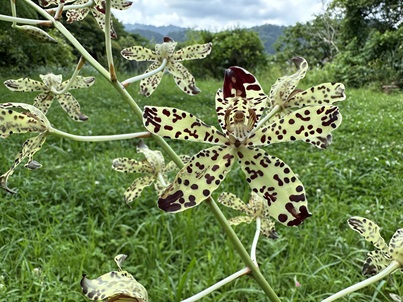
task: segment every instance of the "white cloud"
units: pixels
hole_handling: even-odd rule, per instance
[[[312,19],[313,15],[321,12],[323,6],[320,0],[284,0],[280,1],[266,0],[173,0],[166,1],[156,0],[132,0],[133,4],[128,10],[122,11],[114,11],[115,16],[124,23],[136,23],[159,26],[168,25],[173,25],[198,29],[206,29],[215,31],[233,27],[248,27],[265,24],[288,25],[292,25],[298,22],[305,22]]]

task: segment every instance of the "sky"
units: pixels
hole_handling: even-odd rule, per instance
[[[165,26],[170,25],[215,31],[237,27],[251,27],[266,24],[283,25],[287,26],[296,24],[298,22],[305,22],[313,19],[313,15],[323,12],[323,5],[321,0],[131,0],[133,3],[129,9],[123,11],[113,10],[114,15],[122,22],[132,24],[137,23],[158,26]]]

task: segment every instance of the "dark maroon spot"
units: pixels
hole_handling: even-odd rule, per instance
[[[210,191],[206,189],[204,189],[202,193],[203,193],[203,195],[207,197],[208,196],[210,195]]]
[[[285,223],[287,221],[288,217],[286,214],[280,214],[278,217],[278,221],[282,223]]]

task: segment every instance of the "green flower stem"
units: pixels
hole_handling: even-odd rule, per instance
[[[151,76],[161,71],[165,68],[167,61],[167,60],[168,59],[164,58],[160,66],[156,69],[140,75],[127,79],[122,82],[122,85],[126,87],[127,86],[131,83],[139,81],[143,79]]]
[[[79,73],[83,66],[85,62],[85,58],[84,60],[83,57],[81,57],[73,73],[66,86],[60,91],[57,90],[53,87],[51,87],[51,91],[53,94],[60,95],[64,94],[70,89]]]
[[[401,267],[401,265],[398,261],[394,260],[393,260],[388,267],[387,267],[383,270],[377,274],[369,278],[351,286],[342,290],[335,294],[329,297],[322,301],[323,302],[330,302],[342,297],[369,285],[380,280],[385,277],[389,275]]]
[[[58,6],[54,16],[55,20],[60,20],[60,19],[62,16],[63,11],[64,3],[60,3],[59,6]]]
[[[108,79],[110,79],[109,73],[98,61],[94,59],[80,43],[76,39],[63,25],[61,22],[57,21],[46,11],[32,1],[30,0],[25,0],[26,3],[31,6],[40,14],[45,18],[53,23],[55,28],[59,30],[73,45],[91,65],[103,76]]]
[[[17,17],[16,12],[16,5],[15,0],[10,0],[10,2],[12,15],[15,19]],[[12,25],[12,27],[15,27],[16,26],[16,22],[14,21]]]
[[[105,44],[107,59],[111,81],[116,83],[117,79],[117,78],[113,61],[112,51],[111,34],[110,36],[111,26],[111,0],[106,0],[105,15]]]
[[[220,281],[208,288],[189,298],[181,301],[182,302],[192,302],[197,301],[209,294],[215,290],[236,279],[250,272],[250,269],[246,267],[239,271],[231,275]]]
[[[259,285],[265,293],[271,302],[280,302],[280,300],[271,287],[260,271],[258,267],[256,267],[245,248],[230,225],[228,221],[219,208],[213,199],[210,197],[206,201],[216,218],[219,222],[240,256],[243,261],[247,267],[251,270],[250,274],[255,280]]]
[[[276,114],[281,111],[281,107],[279,105],[275,105],[271,111],[265,116],[259,122],[253,130],[252,130],[250,135],[263,126]]]
[[[83,136],[70,134],[54,128],[52,128],[48,130],[49,134],[51,134],[60,137],[65,138],[76,141],[87,142],[102,142],[106,141],[123,140],[137,138],[146,138],[151,136],[152,135],[148,132],[144,132],[132,133],[113,135],[91,136]]]
[[[250,256],[256,267],[257,266],[258,266],[256,255],[256,251],[257,245],[259,239],[261,227],[261,219],[262,218],[258,217],[256,219],[256,230],[252,245],[251,249]]]
[[[0,14],[0,21],[13,22],[12,27],[15,27],[17,23],[29,25],[34,25],[51,26],[52,24],[52,22],[41,20],[29,19],[17,17],[7,16],[9,15],[4,15]]]

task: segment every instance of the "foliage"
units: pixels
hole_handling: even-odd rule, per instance
[[[211,76],[217,78],[222,78],[224,70],[230,66],[242,66],[246,69],[255,72],[266,64],[266,57],[262,43],[257,33],[248,29],[238,28],[215,33],[203,30],[201,31],[189,31],[189,43],[193,44],[198,43],[202,44],[212,42],[214,46],[212,52],[208,57],[201,61],[185,63],[196,76]]]

